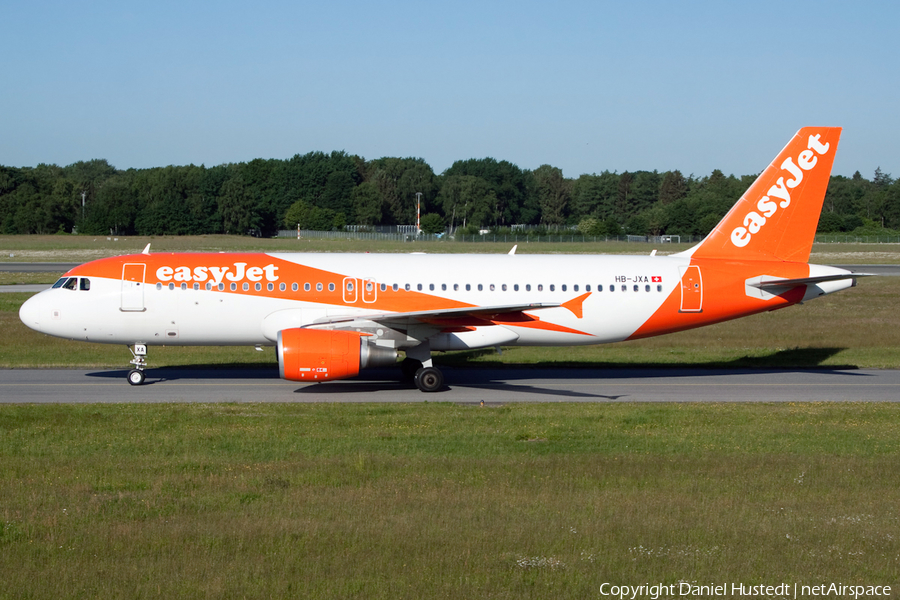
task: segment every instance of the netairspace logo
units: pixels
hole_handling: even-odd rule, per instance
[[[695,582],[678,581],[678,583],[666,584],[619,585],[610,583],[603,583],[598,591],[602,597],[635,600],[639,598],[648,598],[652,600],[667,598],[704,598],[723,597],[736,598],[741,597],[764,598],[868,598],[891,596],[891,586],[871,585],[849,585],[841,583],[822,583],[810,585],[794,583],[780,583],[771,585],[734,583],[721,583],[699,584]]]

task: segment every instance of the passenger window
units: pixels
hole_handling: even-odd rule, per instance
[[[181,283],[181,287],[180,285],[181,290],[187,290],[187,284],[185,283]],[[236,288],[235,287],[235,284],[232,284],[232,289]]]
[[[578,292],[579,291],[579,287],[576,283],[574,286],[573,284],[573,290],[574,292]]]
[[[254,287],[255,287],[255,291],[261,291],[262,288],[261,283],[256,283]]]
[[[614,292],[615,290],[615,286],[613,285],[611,285],[609,289],[610,292]],[[600,287],[602,287],[601,285]]]
[[[274,291],[274,284],[270,282],[270,283],[267,284],[267,291]]]
[[[442,291],[446,291],[447,289],[447,284],[441,284],[441,289]]]
[[[286,284],[282,282],[282,283],[279,284],[279,291],[283,291],[282,292],[286,290]]]
[[[646,285],[645,287],[645,291],[648,292],[652,291],[651,290],[650,285]]]
[[[537,291],[543,291],[543,286],[542,284],[538,284],[537,287]]]
[[[525,289],[526,291],[530,292],[531,290],[531,284],[526,284]]]
[[[193,290],[198,291],[199,291],[200,288],[199,283],[194,283],[193,286]]]
[[[299,287],[297,283],[295,282],[293,283],[291,288],[293,292],[297,292]]]
[[[471,291],[471,284],[468,284],[468,282],[465,286],[466,291]]]
[[[627,287],[624,283],[621,287],[621,291],[625,292],[626,290],[627,292]]]
[[[567,287],[566,284],[562,284],[561,287],[561,291],[563,292],[567,291]]]
[[[549,289],[551,292],[555,291],[555,284],[550,284]]]
[[[316,291],[319,292],[323,291],[323,284],[320,282],[319,281],[316,285]]]
[[[219,283],[218,286],[218,290],[220,291],[224,291],[224,283]]]
[[[353,285],[352,281],[348,281],[346,285],[346,290],[352,292],[353,290]]]
[[[489,288],[490,290],[491,291],[495,291],[495,286],[494,284],[490,284]]]
[[[383,283],[381,283],[380,286],[381,291],[384,292],[385,292],[387,288],[387,284]]]
[[[483,291],[483,284],[480,284],[480,282],[477,286],[478,291]]]
[[[429,284],[429,289],[430,291],[434,291],[435,287],[434,284]]]
[[[396,283],[395,282],[392,286],[392,290],[395,292],[399,290],[399,285]]]
[[[507,284],[502,284],[501,289],[503,292],[507,291]]]
[[[159,282],[156,284],[156,288],[158,291],[162,289],[162,283]]]
[[[89,291],[90,289],[90,280],[87,278],[81,278],[79,283],[81,283],[79,287],[81,291]]]
[[[211,291],[212,289],[212,284],[211,282],[207,282],[205,288],[207,291]]]
[[[423,290],[423,286],[420,282],[418,285],[417,283],[417,291],[421,291]]]
[[[603,290],[603,285],[601,284],[597,286],[597,290],[598,292],[602,292]]]
[[[311,288],[310,283],[304,283],[304,290],[305,292],[309,292]]]
[[[519,284],[514,284],[513,288],[515,292],[519,291]]]
[[[328,288],[329,291],[332,292],[335,290],[335,284],[333,283],[329,283]]]
[[[411,289],[411,284],[407,283],[408,284],[405,284],[404,288],[406,291],[410,291]]]
[[[237,289],[237,284],[235,283],[231,283],[230,286],[231,291],[236,291]]]
[[[453,284],[453,289],[454,291],[458,291],[459,289],[459,284]]]
[[[585,291],[588,292],[592,291],[591,290],[591,288],[590,284],[587,284],[585,287]],[[576,286],[576,290],[577,292],[577,288]]]
[[[174,283],[170,282],[168,285],[168,288],[170,291],[175,289]]]
[[[249,289],[250,287],[248,282],[244,282],[242,285],[242,290],[245,291],[249,291]]]
[[[637,292],[639,291],[639,287],[636,283],[633,287],[633,291]]]
[[[662,292],[662,285],[657,285],[657,290],[658,292]]]

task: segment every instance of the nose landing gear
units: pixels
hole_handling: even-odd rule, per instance
[[[146,361],[147,349],[145,344],[134,344],[134,349],[129,348],[133,356],[131,363],[136,367],[128,372],[127,377],[128,382],[133,386],[142,385],[145,380],[144,368],[146,367]]]

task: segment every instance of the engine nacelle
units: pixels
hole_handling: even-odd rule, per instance
[[[277,339],[277,351],[280,374],[282,378],[294,381],[322,381],[355,377],[363,367],[388,366],[396,363],[398,353],[395,349],[379,347],[368,342],[368,336],[359,332],[293,328],[279,331]]]

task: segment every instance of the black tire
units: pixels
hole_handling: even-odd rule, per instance
[[[444,384],[444,379],[440,370],[434,367],[424,367],[417,371],[414,381],[418,389],[423,392],[435,392],[441,389]]]
[[[128,373],[127,378],[129,383],[133,386],[142,385],[145,380],[145,375],[143,371],[138,369],[133,369]]]
[[[415,378],[416,374],[423,366],[421,361],[406,357],[401,363],[401,370],[405,379],[412,380]]]

